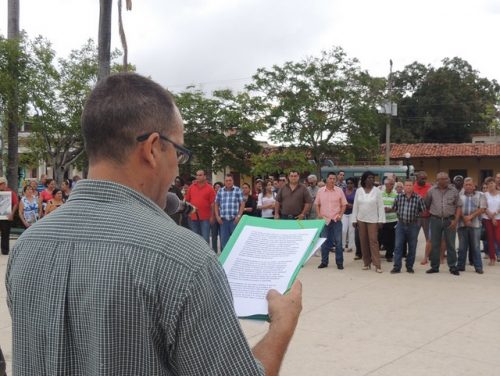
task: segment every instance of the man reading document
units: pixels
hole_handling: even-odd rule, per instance
[[[224,271],[206,242],[196,234],[175,224],[164,211],[168,189],[178,173],[178,163],[187,162],[192,154],[183,145],[183,125],[181,116],[170,94],[154,82],[136,74],[124,73],[110,76],[100,81],[88,99],[83,112],[81,123],[89,165],[89,179],[80,181],[65,205],[27,230],[15,244],[8,263],[6,283],[13,328],[13,374],[22,375],[276,375],[296,326],[301,308],[301,284],[297,281],[286,296],[272,290],[268,293],[270,323],[268,333],[253,349],[249,348],[234,311],[231,294]]]

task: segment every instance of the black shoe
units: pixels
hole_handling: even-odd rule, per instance
[[[407,267],[407,272],[411,274],[414,274],[414,269],[411,267]]]
[[[458,269],[456,268],[452,268],[449,270],[451,274],[458,276],[460,275],[460,273]]]
[[[393,268],[390,272],[391,274],[395,274],[400,273],[400,270],[395,268]]]
[[[393,262],[393,258],[391,257],[389,257],[385,259],[387,260],[385,261],[389,262]]]
[[[437,269],[432,268],[426,271],[427,274],[439,273],[439,270]]]
[[[324,268],[326,268],[328,265],[324,263],[321,263],[318,267],[319,269]]]
[[[462,267],[458,268],[458,271],[463,272],[465,272],[465,267]]]
[[[360,256],[356,255],[354,258],[354,260],[360,260],[363,258]]]
[[[344,268],[342,264],[337,264],[337,268],[340,270],[343,270]]]
[[[477,268],[476,273],[480,274],[484,274],[483,270],[482,269],[478,269]]]

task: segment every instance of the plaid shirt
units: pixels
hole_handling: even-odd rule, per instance
[[[231,293],[225,274],[214,254],[201,237],[177,225],[153,201],[126,187],[112,182],[83,180],[78,183],[66,204],[25,231],[13,248],[8,263],[6,281],[8,306],[12,317],[13,355],[13,375],[100,375],[262,375],[263,370],[259,362],[255,360],[243,334],[234,311]]]
[[[240,207],[241,203],[244,201],[242,193],[239,187],[233,186],[233,190],[227,190],[226,187],[221,188],[217,193],[215,202],[219,205],[219,213],[220,217],[227,220],[231,220],[235,218],[238,214]]]
[[[403,223],[415,223],[419,217],[421,213],[425,211],[426,207],[423,199],[417,194],[413,192],[409,199],[404,192],[400,194],[395,198],[393,205],[393,209],[395,209],[399,220]]]

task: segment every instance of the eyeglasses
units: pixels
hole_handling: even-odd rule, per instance
[[[169,142],[173,145],[176,150],[178,164],[183,164],[187,163],[191,160],[192,156],[192,152],[188,149],[172,141],[165,136],[162,135],[158,132],[151,132],[138,136],[135,141],[142,142],[143,142],[154,133],[158,133],[159,136],[161,140]]]

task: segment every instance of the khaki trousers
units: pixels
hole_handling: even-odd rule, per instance
[[[378,238],[378,223],[370,223],[358,221],[359,235],[364,266],[370,266],[371,262],[376,268],[380,269],[381,267]]]

